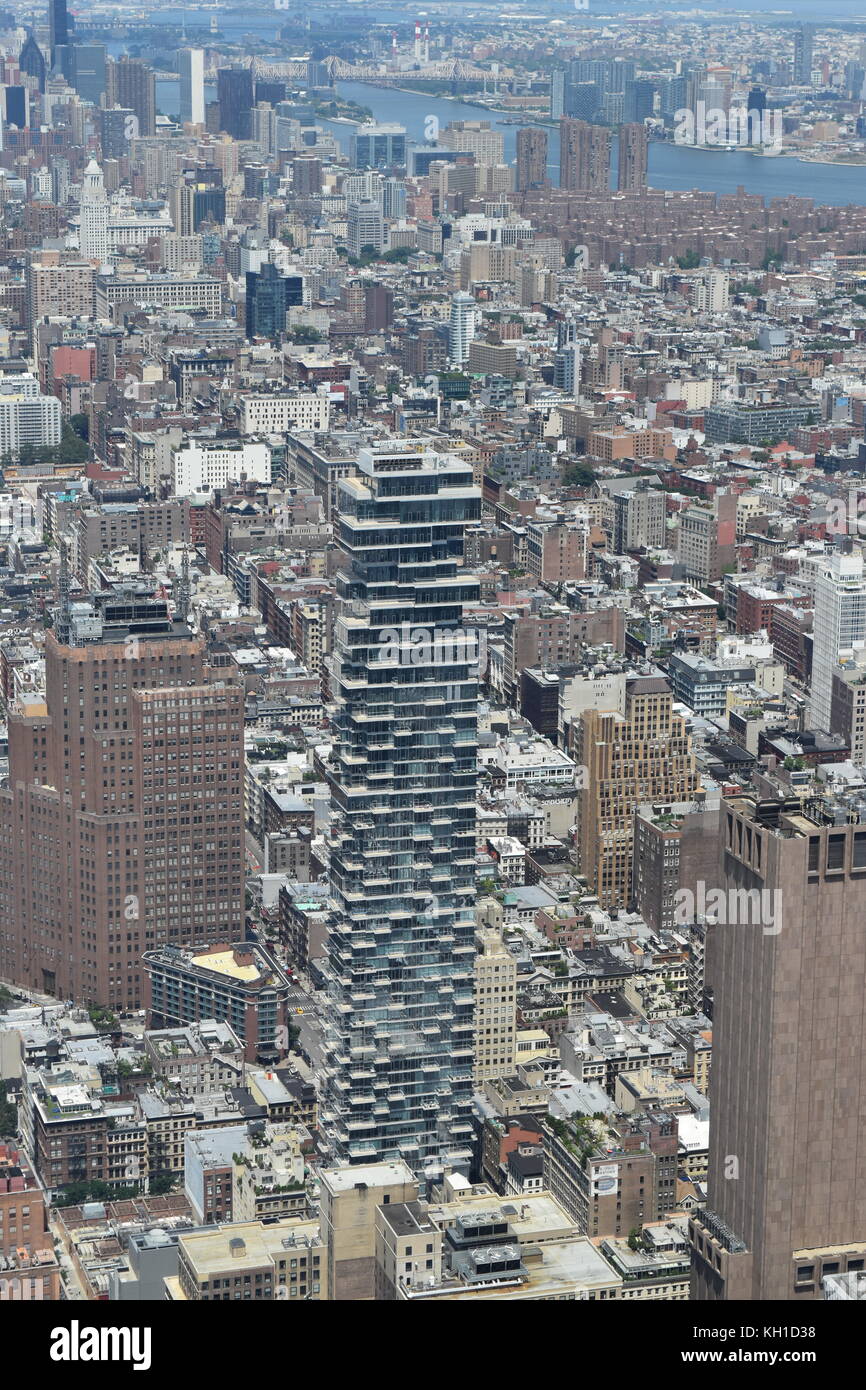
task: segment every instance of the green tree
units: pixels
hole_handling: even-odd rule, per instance
[[[564,485],[583,487],[590,486],[596,481],[596,474],[587,464],[579,462],[572,462],[566,468],[564,474]]]
[[[13,1137],[17,1132],[17,1106],[14,1100],[10,1099],[7,1082],[0,1082],[0,1137]]]
[[[304,345],[321,343],[323,340],[323,334],[312,326],[300,325],[295,327],[290,331],[289,336],[294,343]]]

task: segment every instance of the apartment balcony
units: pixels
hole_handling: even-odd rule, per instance
[[[366,1093],[353,1093],[349,1096],[348,1101],[349,1105],[358,1109],[374,1106],[376,1098],[372,1092]]]

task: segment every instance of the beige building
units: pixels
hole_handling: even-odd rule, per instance
[[[26,284],[28,324],[32,333],[37,322],[44,317],[92,317],[94,312],[95,282],[95,267],[88,261],[67,256],[61,251],[41,251],[28,267]]]
[[[576,759],[585,771],[578,792],[578,861],[580,870],[604,907],[627,906],[632,898],[632,868],[634,835],[633,812],[644,802],[686,801],[693,797],[698,784],[694,755],[683,718],[673,713],[673,697],[667,681],[660,677],[641,677],[627,682],[625,713],[589,709],[582,713],[575,729]]]
[[[512,1075],[515,1068],[517,963],[503,941],[501,930],[486,925],[476,930],[475,988],[475,1081],[479,1083],[494,1078]]]
[[[501,132],[493,130],[489,121],[456,121],[449,124],[441,135],[441,143],[443,147],[474,154],[477,165],[502,165],[504,161],[504,138]]]
[[[180,1234],[178,1274],[165,1280],[168,1301],[260,1301],[323,1300],[327,1298],[326,1263],[318,1222],[289,1218],[273,1224],[244,1222]]]
[[[392,1204],[416,1202],[418,1195],[418,1182],[408,1165],[401,1160],[343,1167],[320,1172],[320,1211],[322,1239],[327,1247],[327,1285],[330,1298],[337,1301],[365,1301],[375,1299],[376,1241],[376,1214],[379,1207]]]

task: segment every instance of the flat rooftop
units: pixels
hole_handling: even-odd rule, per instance
[[[300,1221],[290,1220],[265,1226],[258,1222],[239,1223],[183,1234],[181,1242],[187,1260],[197,1276],[203,1280],[219,1274],[226,1269],[263,1267],[286,1256],[291,1248],[315,1243],[319,1237],[319,1224],[317,1220]]]
[[[354,1165],[350,1167],[320,1172],[321,1185],[336,1194],[352,1191],[362,1185],[373,1188],[405,1182],[411,1183],[415,1181],[414,1176],[406,1164],[401,1161]]]
[[[237,962],[232,947],[224,951],[192,956],[192,964],[200,968],[212,971],[245,982],[254,982],[260,978],[260,973],[255,964],[242,965]]]

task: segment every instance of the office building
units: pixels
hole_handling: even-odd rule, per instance
[[[10,782],[0,793],[0,882],[0,973],[6,980],[56,996],[124,1012],[142,1007],[143,994],[142,952],[170,943],[185,945],[204,940],[241,940],[244,932],[243,781],[243,688],[210,679],[203,642],[150,586],[141,582],[118,586],[72,602],[61,572],[61,601],[46,639],[45,697],[12,710],[9,722]]]
[[[108,259],[110,250],[109,227],[110,206],[105,190],[103,173],[98,163],[91,158],[83,175],[80,209],[79,249],[82,256],[89,260],[101,263]]]
[[[709,443],[746,443],[758,445],[765,441],[776,442],[784,439],[795,429],[808,423],[814,412],[808,404],[799,405],[791,403],[754,403],[737,401],[719,402],[704,411],[704,428]]]
[[[350,162],[354,169],[384,169],[393,166],[405,166],[407,161],[407,132],[404,126],[396,124],[370,124],[359,126],[351,136]]]
[[[812,677],[808,720],[813,728],[827,731],[831,729],[832,714],[833,678],[841,661],[851,656],[856,644],[866,641],[866,577],[862,555],[837,553],[830,557],[816,577],[815,586]]]
[[[350,202],[348,209],[347,249],[351,255],[358,257],[367,248],[378,252],[382,250],[385,244],[385,228],[381,203],[377,200],[364,198],[358,201]]]
[[[32,32],[30,30],[20,52],[18,62],[20,72],[35,79],[40,92],[44,92],[46,79],[47,67],[44,55],[38,45]]]
[[[585,709],[577,722],[575,759],[585,770],[585,785],[578,789],[578,867],[604,907],[626,907],[631,899],[635,807],[645,802],[691,800],[697,787],[695,759],[684,719],[673,712],[673,697],[666,679],[651,676],[630,679],[626,683],[625,714],[613,709]]]
[[[20,130],[30,129],[30,89],[25,86],[16,84],[3,86],[0,90],[2,94],[2,113],[4,129],[15,127]]]
[[[286,329],[286,313],[289,308],[303,305],[303,280],[301,276],[288,276],[283,274],[273,262],[265,262],[259,271],[247,271],[245,279],[246,288],[245,329],[247,338],[251,340],[257,337],[279,339]]]
[[[244,67],[218,68],[217,75],[217,100],[219,108],[220,129],[238,140],[250,139],[252,132],[252,110],[255,103],[251,69]]]
[[[516,191],[525,191],[531,188],[541,188],[546,186],[548,182],[547,172],[548,140],[547,132],[542,129],[532,128],[518,130],[516,140]]]
[[[49,38],[49,54],[52,67],[56,66],[56,53],[58,48],[69,44],[69,21],[66,0],[48,0]]]
[[[330,412],[329,398],[326,390],[315,392],[280,392],[246,395],[241,399],[240,432],[245,435],[262,435],[283,434],[292,430],[327,430]]]
[[[107,50],[103,44],[68,44],[64,47],[60,46],[56,49],[58,65],[69,83],[82,99],[97,107],[101,104],[101,99],[107,93],[108,69]]]
[[[204,50],[190,48],[181,50],[178,56],[178,69],[180,80],[180,98],[179,111],[182,123],[205,124],[204,65]]]
[[[617,187],[619,191],[638,192],[646,188],[648,175],[648,154],[649,146],[648,133],[644,123],[640,122],[621,125],[619,130],[618,151],[618,168]]]
[[[610,187],[610,132],[604,128],[571,118],[563,118],[560,122],[560,186],[566,190],[608,192]]]
[[[461,566],[464,526],[480,516],[480,495],[473,484],[472,466],[408,447],[359,450],[356,476],[340,479],[338,542],[342,553],[330,688],[336,705],[332,792],[331,885],[336,908],[329,936],[328,969],[331,1006],[326,1028],[326,1096],[322,1103],[322,1126],[340,1157],[355,1163],[402,1156],[415,1172],[444,1161],[466,1170],[470,1150],[473,1038],[474,883],[478,645],[463,624],[464,605],[478,601],[478,583]]]
[[[713,1052],[707,1208],[689,1221],[693,1258],[692,1297],[699,1300],[810,1301],[819,1297],[823,1277],[866,1268],[866,1196],[857,1161],[866,1119],[863,1048],[859,1045],[866,994],[866,954],[863,949],[863,881],[866,874],[866,828],[859,817],[846,825],[830,804],[743,796],[724,801],[719,874],[727,909],[716,928],[712,950]]]
[[[159,305],[171,309],[200,309],[208,319],[218,319],[222,306],[223,284],[218,280],[202,276],[192,277],[177,275],[132,272],[127,275],[96,275],[96,317],[110,318],[112,304],[126,301],[147,306]]]

